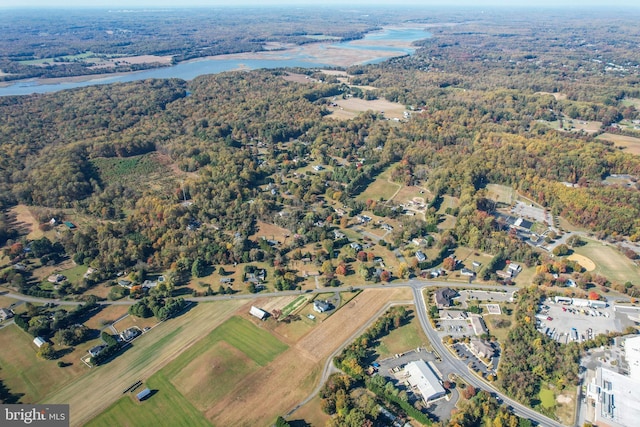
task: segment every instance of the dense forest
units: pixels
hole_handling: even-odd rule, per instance
[[[604,21],[590,17],[566,20],[567,34],[543,35],[534,18],[526,23],[533,35],[519,27],[525,23],[503,23],[500,28],[466,24],[477,35],[472,39],[459,25],[438,27],[433,38],[426,41],[416,54],[375,65],[351,67],[350,85],[314,70],[295,70],[313,77],[303,84],[285,80],[283,69],[201,76],[189,82],[173,79],[89,87],[50,94],[0,98],[0,207],[5,209],[19,203],[38,207],[39,222],[74,212],[92,220],[78,230],[61,230],[56,240],[74,261],[93,265],[105,274],[144,263],[152,270],[172,269],[182,275],[198,260],[208,264],[259,261],[284,262],[292,249],[328,239],[331,226],[315,227],[318,220],[340,221],[324,200],[340,201],[355,215],[367,207],[354,199],[381,171],[391,166],[392,179],[403,184],[424,184],[439,201],[444,194],[459,198],[455,226],[437,243],[444,248],[463,245],[532,265],[538,263],[539,253],[502,231],[486,198],[485,185],[492,183],[508,185],[570,221],[598,233],[598,237],[640,238],[640,194],[636,187],[604,185],[602,180],[612,174],[640,175],[640,160],[585,132],[562,132],[545,124],[563,115],[610,124],[615,120],[637,120],[638,110],[624,100],[637,95],[637,64],[623,52],[636,36],[622,23],[616,44],[603,49]],[[331,96],[382,98],[403,103],[412,116],[404,123],[397,123],[369,110],[350,120],[326,119]],[[259,219],[296,231],[290,247],[279,249],[247,240]],[[565,78],[557,78],[558,41],[579,36],[588,40],[573,49],[562,67]],[[419,235],[410,230],[433,230],[439,218],[431,211],[424,219],[393,235],[395,243]],[[0,217],[0,244],[17,237],[6,220]],[[593,56],[624,65],[626,72],[613,72],[592,61]],[[297,173],[312,163],[331,166],[320,173]],[[155,174],[126,175],[144,162]],[[396,216],[394,206],[377,208],[383,216]],[[536,54],[525,53],[534,36],[539,44]],[[358,90],[357,83],[374,89]],[[554,97],[560,90],[567,97]]]

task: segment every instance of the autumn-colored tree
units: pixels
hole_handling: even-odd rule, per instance
[[[456,263],[454,258],[452,257],[448,257],[443,260],[443,268],[448,271],[453,271],[455,268]]]

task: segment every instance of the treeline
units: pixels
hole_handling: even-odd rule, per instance
[[[163,298],[156,296],[148,296],[135,303],[135,304],[129,307],[128,312],[129,314],[144,318],[155,316],[158,320],[163,321],[175,316],[181,312],[186,307],[186,303],[183,298]]]
[[[346,347],[339,355],[334,358],[334,362],[337,367],[358,381],[364,378],[367,357],[370,357],[370,350],[372,345],[391,330],[402,326],[408,317],[409,311],[403,306],[393,306],[359,337]]]

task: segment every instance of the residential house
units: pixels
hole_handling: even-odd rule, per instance
[[[319,301],[314,301],[313,306],[314,311],[315,311],[319,313],[323,313],[331,309],[331,305],[326,301],[317,300]]]
[[[48,282],[55,284],[59,284],[63,282],[67,278],[63,275],[59,274],[51,274],[47,279]]]
[[[4,308],[0,308],[0,321],[4,321],[5,320],[13,317],[14,315],[14,314],[11,310]]]
[[[355,242],[354,242],[350,244],[350,247],[357,251],[361,251],[362,250],[362,246],[359,244]]]
[[[418,250],[415,254],[415,256],[418,261],[418,262],[422,262],[426,261],[427,257],[426,256],[423,252],[419,251]]]
[[[118,280],[118,285],[127,289],[131,289],[134,285],[133,284],[130,280],[124,279]]]
[[[94,357],[101,353],[107,346],[106,344],[100,344],[102,345],[95,346],[89,349],[88,352],[92,358],[93,357]]]
[[[464,268],[461,270],[461,274],[464,276],[474,277],[475,276],[475,272],[466,268]]]

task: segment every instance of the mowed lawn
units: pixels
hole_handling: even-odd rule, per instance
[[[376,348],[376,352],[379,356],[379,358],[384,359],[398,353],[402,353],[408,350],[427,346],[430,348],[429,342],[421,328],[418,319],[416,318],[414,310],[406,307],[410,314],[410,321],[399,328],[393,330],[380,339],[380,343]]]
[[[585,239],[588,243],[581,247],[574,248],[575,253],[585,256],[595,262],[596,268],[592,273],[599,274],[606,277],[611,281],[624,284],[628,281],[633,283],[637,283],[640,272],[640,268],[629,259],[612,247],[601,243]]]
[[[0,377],[5,385],[14,394],[21,395],[20,403],[34,403],[38,401],[55,388],[70,382],[85,371],[84,365],[79,366],[79,361],[72,366],[63,368],[58,367],[56,361],[43,360],[37,357],[37,348],[33,342],[33,337],[16,325],[10,325],[0,329],[0,354]]]

